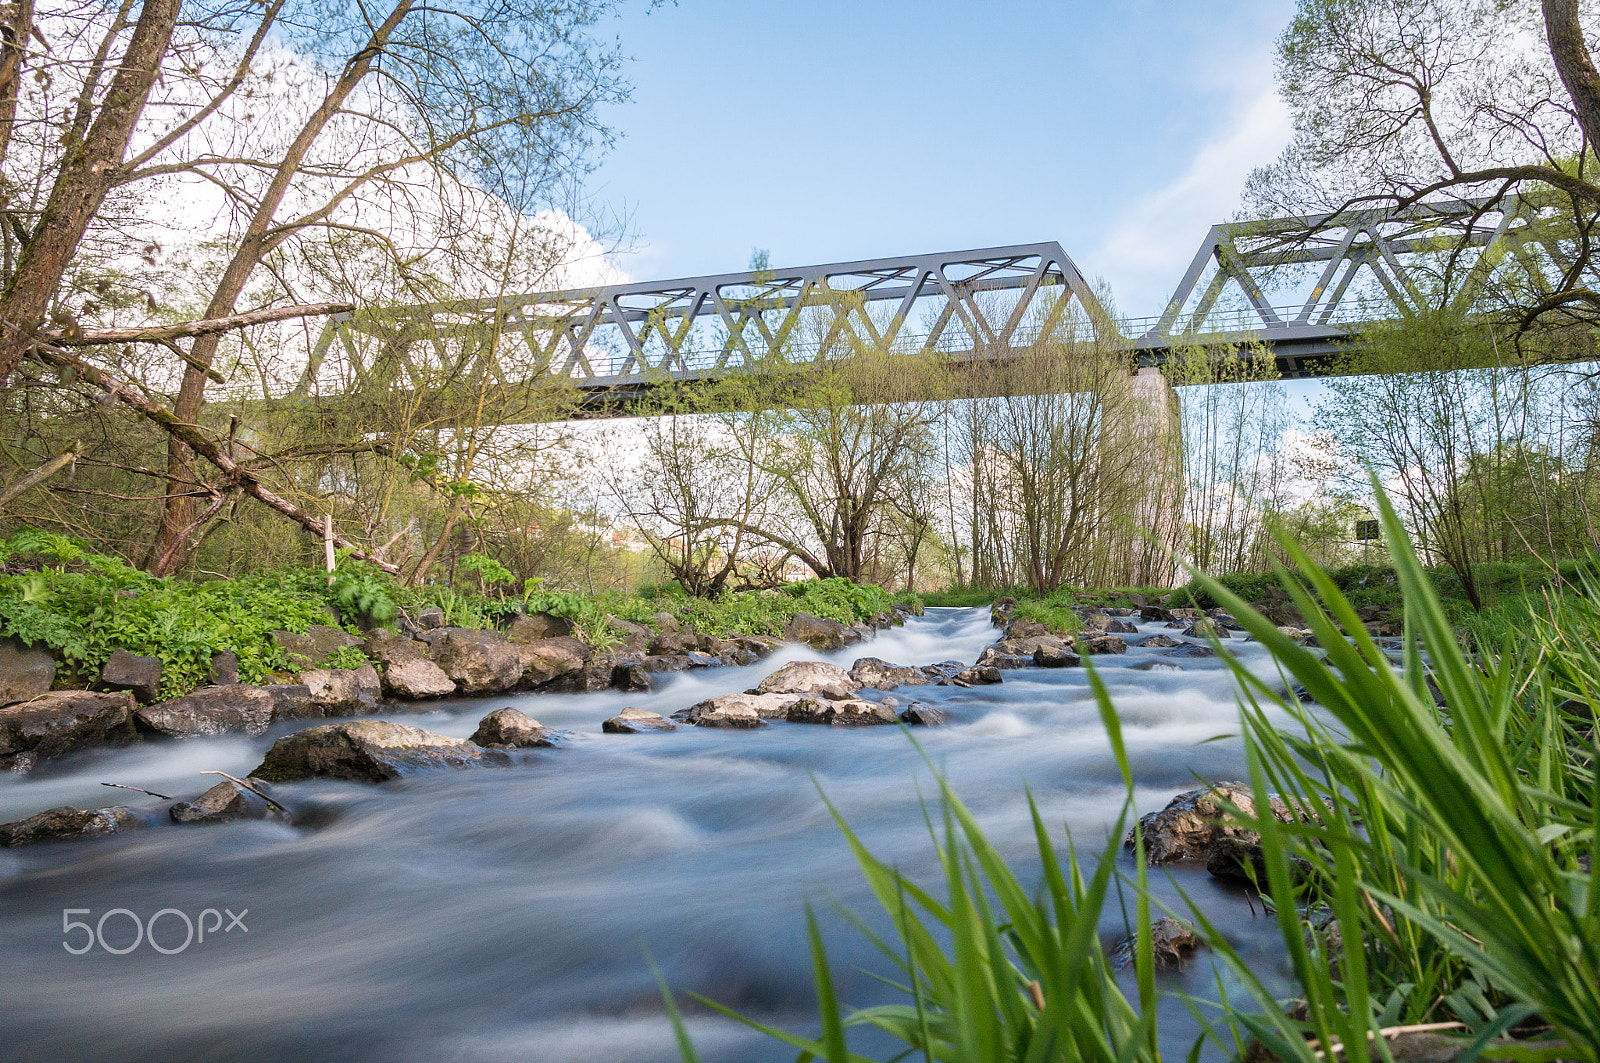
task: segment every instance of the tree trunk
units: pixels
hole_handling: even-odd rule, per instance
[[[223,318],[233,313],[234,304],[264,256],[288,235],[275,225],[276,215],[317,138],[366,75],[414,4],[412,0],[398,0],[385,21],[375,28],[367,44],[348,62],[340,77],[305,123],[279,164],[213,294],[204,315],[206,319]],[[184,552],[166,549],[193,520],[194,499],[171,488],[189,480],[190,451],[181,441],[169,438],[168,473],[169,491],[156,552],[173,559],[169,567],[175,569],[186,560]],[[172,413],[184,423],[197,424],[204,401],[205,388],[220,341],[220,334],[201,334],[194,339]]]
[[[1596,69],[1583,36],[1577,0],[1541,0],[1548,45],[1557,70],[1572,100],[1576,117],[1590,147],[1600,150],[1600,73]]]
[[[81,144],[76,145],[66,157],[36,229],[22,251],[16,268],[0,298],[0,386],[4,383],[28,350],[66,269],[108,191],[118,177],[129,142],[168,47],[180,6],[179,0],[146,0],[131,38],[95,120]]]

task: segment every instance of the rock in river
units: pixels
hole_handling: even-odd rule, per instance
[[[540,723],[514,708],[506,707],[490,713],[483,718],[469,740],[485,748],[500,747],[516,748],[547,747],[555,744],[548,731]]]
[[[39,813],[29,818],[0,825],[0,846],[16,846],[57,839],[99,836],[116,833],[139,826],[141,822],[129,807],[121,806],[86,810],[63,806]]]
[[[135,717],[140,728],[171,737],[205,736],[241,732],[256,737],[266,732],[274,717],[274,696],[263,688],[235,685],[202,687],[183,697],[137,709]]]
[[[939,726],[948,722],[948,717],[945,712],[928,706],[920,702],[914,702],[899,713],[899,720],[909,725],[920,726]]]
[[[178,802],[169,807],[169,816],[174,822],[182,824],[201,824],[220,823],[240,819],[254,819],[287,818],[287,813],[280,807],[270,803],[260,795],[229,780],[223,780],[191,801]],[[263,781],[257,785],[264,792],[268,791],[268,785]]]
[[[84,691],[60,691],[42,694],[27,703],[0,708],[0,767],[8,767],[17,757],[49,758],[89,746],[126,744],[139,738],[133,719],[134,701],[129,693],[96,693]]]
[[[789,706],[799,699],[799,695],[732,693],[705,700],[673,714],[673,718],[702,727],[717,727],[741,729],[750,729],[762,726],[763,718],[783,718]]]
[[[465,767],[483,762],[484,750],[473,742],[428,732],[418,727],[381,720],[359,720],[315,727],[286,736],[273,745],[252,775],[275,783],[319,777],[371,782],[381,782],[423,771],[452,767]]]
[[[617,715],[602,722],[602,731],[606,733],[623,734],[634,734],[676,730],[677,725],[669,721],[659,714],[633,707],[626,707]]]
[[[812,661],[797,661],[786,665],[768,675],[750,694],[818,694],[827,699],[842,700],[851,698],[863,685],[837,665]]]
[[[1178,795],[1161,811],[1149,813],[1140,818],[1149,864],[1159,864],[1177,860],[1207,860],[1215,844],[1224,838],[1249,844],[1259,842],[1259,835],[1254,831],[1230,821],[1232,814],[1226,810],[1230,804],[1248,818],[1257,814],[1253,791],[1249,785],[1238,782],[1222,782],[1208,788],[1189,791]],[[1280,799],[1272,798],[1271,813],[1279,821],[1288,821],[1291,817],[1290,809]],[[1135,842],[1131,830],[1125,842],[1130,848]]]
[[[512,689],[522,681],[526,665],[518,647],[509,643],[497,632],[452,627],[433,643],[433,657],[436,664],[454,681],[460,693],[469,695],[501,692]]]
[[[829,725],[839,727],[868,726],[894,723],[898,720],[891,708],[877,703],[858,699],[832,700],[813,698],[801,698],[793,703],[788,709],[786,718],[791,722]]]
[[[849,641],[853,641],[854,637],[849,628],[844,625],[801,612],[796,614],[784,628],[784,635],[787,640],[801,642],[820,650],[836,650],[841,648]]]
[[[407,699],[427,699],[449,696],[455,692],[455,683],[432,661],[418,657],[392,663],[386,669],[383,676],[384,685],[392,696]]]

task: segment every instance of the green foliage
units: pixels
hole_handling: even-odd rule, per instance
[[[372,663],[363,651],[356,647],[350,647],[342,647],[327,655],[320,667],[332,669],[356,669]]]
[[[459,571],[478,576],[486,589],[492,585],[503,584],[508,585],[515,582],[515,576],[494,558],[480,553],[471,553],[458,558],[457,565]]]
[[[330,595],[346,621],[364,627],[386,626],[392,623],[397,615],[399,606],[392,581],[378,569],[364,562],[342,560],[333,575],[329,588]]]

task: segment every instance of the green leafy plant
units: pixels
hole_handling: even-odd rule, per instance
[[[358,669],[371,663],[363,651],[356,647],[342,647],[327,655],[320,667],[332,669]]]

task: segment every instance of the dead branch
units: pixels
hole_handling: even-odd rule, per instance
[[[0,511],[16,498],[49,478],[74,461],[80,455],[82,447],[78,441],[74,441],[63,453],[50,459],[9,486],[0,490]]]
[[[216,334],[276,321],[349,312],[355,308],[352,303],[320,302],[251,311],[227,316],[168,325],[104,329],[52,330],[40,330],[36,336],[59,347],[76,347],[148,342],[161,343],[175,339]]]
[[[127,789],[165,800],[174,800],[171,797],[139,787],[109,782],[101,782],[102,786]]]

